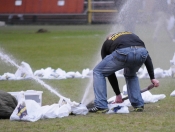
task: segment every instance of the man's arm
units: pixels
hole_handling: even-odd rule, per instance
[[[108,75],[108,79],[112,87],[114,92],[115,92],[116,96],[115,102],[112,103],[122,103],[123,102],[121,94],[119,87],[117,78],[114,72],[113,75],[112,73],[109,77]]]
[[[114,72],[113,75],[112,73],[109,77],[108,75],[108,79],[116,95],[119,95],[120,93],[120,91],[117,78]]]
[[[152,83],[153,83],[155,87],[158,87],[159,86],[159,82],[156,78],[155,80],[154,71],[153,64],[151,59],[149,55],[148,56],[145,62],[145,65],[147,69],[149,75]]]

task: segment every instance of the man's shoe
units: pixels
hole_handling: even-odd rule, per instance
[[[108,109],[104,109],[100,108],[93,106],[95,107],[90,108],[89,111],[89,112],[94,113],[104,113],[108,112]]]
[[[133,111],[134,112],[143,112],[144,108],[143,106],[141,107],[135,107]]]

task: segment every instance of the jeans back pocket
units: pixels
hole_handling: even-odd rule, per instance
[[[118,61],[125,62],[127,61],[127,56],[130,51],[129,51],[125,49],[118,49],[120,50],[116,50],[116,56],[115,57]]]
[[[146,60],[148,55],[148,51],[146,50],[145,50],[141,52],[141,63],[144,63]]]

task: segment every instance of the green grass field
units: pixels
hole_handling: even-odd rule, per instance
[[[60,68],[66,71],[81,71],[86,68],[92,69],[99,60],[100,54],[100,49],[105,37],[111,29],[112,25],[75,25],[63,26],[8,26],[0,27],[0,49],[2,50],[20,65],[22,61],[27,62],[31,67],[33,71],[43,68],[51,67],[55,69]],[[101,114],[93,114],[89,113],[85,116],[80,115],[61,118],[40,120],[36,122],[22,122],[6,120],[0,120],[0,131],[5,132],[83,132],[81,131],[88,132],[138,132],[174,132],[175,130],[174,123],[175,125],[175,108],[174,97],[170,97],[170,93],[175,89],[175,82],[174,78],[169,77],[160,79],[160,87],[151,90],[151,94],[165,94],[166,98],[158,102],[151,104],[145,104],[145,112],[141,113],[136,113],[132,112],[128,114],[113,114],[109,115]],[[160,68],[166,70],[170,69],[170,63],[175,51],[175,43],[172,42],[164,30],[160,32],[158,41],[154,42],[152,38],[154,26],[150,25],[138,25],[136,29],[136,34],[142,38],[152,58],[154,64],[154,68]],[[83,79],[50,80],[42,80],[58,91],[62,95],[69,98],[73,101],[80,102],[84,94],[86,88],[89,82],[88,78]],[[59,101],[59,98],[55,95],[51,93],[46,89],[32,80],[21,80],[19,81],[1,81],[0,89],[7,92],[31,90],[43,91],[42,100],[42,105],[50,105]],[[7,72],[14,73],[17,69],[17,68],[0,60],[0,76]],[[142,88],[147,87],[150,83],[149,79],[141,79],[140,84]],[[114,93],[108,83],[108,97],[114,96]],[[119,78],[119,82],[121,91],[125,83],[124,78]],[[48,33],[35,33],[42,28],[46,29]]]

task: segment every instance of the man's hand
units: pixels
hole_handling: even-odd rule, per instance
[[[152,79],[151,81],[154,85],[154,87],[158,87],[159,85],[159,81],[156,79]]]
[[[115,102],[112,103],[123,103],[122,97],[121,94],[120,95],[116,95],[116,97]]]

